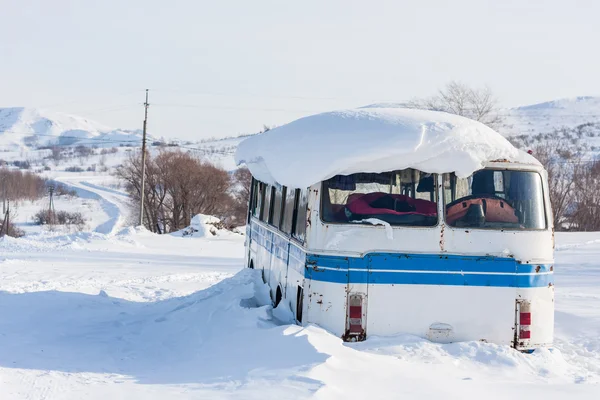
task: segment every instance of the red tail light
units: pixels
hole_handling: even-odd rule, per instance
[[[363,333],[363,329],[362,318],[363,312],[362,307],[363,303],[361,295],[349,295],[348,314],[348,333],[351,335],[359,335]]]
[[[531,312],[531,305],[529,301],[524,301],[520,303],[519,318],[519,339],[531,339],[531,332],[530,328],[532,319]]]

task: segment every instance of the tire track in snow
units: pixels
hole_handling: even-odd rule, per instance
[[[59,177],[54,180],[68,187],[76,192],[79,197],[84,198],[93,199],[99,201],[100,205],[109,217],[107,221],[94,228],[94,232],[110,235],[115,234],[119,229],[123,227],[125,220],[130,208],[128,201],[129,197],[124,193],[113,189],[107,188],[82,180],[78,180],[74,181],[68,178]]]

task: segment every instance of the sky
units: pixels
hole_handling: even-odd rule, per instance
[[[600,2],[595,0],[500,0],[339,1],[227,0],[214,1],[190,0],[0,0],[0,107],[37,107],[84,116],[115,128],[142,128],[144,89],[150,89],[148,130],[155,136],[195,139],[231,136],[259,131],[264,125],[280,125],[309,114],[382,102],[399,102],[430,95],[452,79],[474,86],[490,86],[504,107],[517,106],[566,97],[600,94],[600,54],[597,50],[600,33]]]

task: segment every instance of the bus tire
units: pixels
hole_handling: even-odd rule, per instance
[[[249,266],[250,269],[254,269],[254,265],[253,260],[251,260]]]
[[[302,325],[302,320],[303,300],[303,296],[304,298],[303,292],[303,288],[300,286],[297,287],[296,315],[296,319],[299,324]]]
[[[280,286],[277,287],[275,302],[275,308],[278,306],[281,301],[283,296],[282,295],[282,291]]]

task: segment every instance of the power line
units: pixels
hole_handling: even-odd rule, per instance
[[[226,97],[246,97],[255,98],[278,99],[290,99],[313,100],[343,100],[347,101],[350,99],[346,98],[328,97],[310,96],[290,95],[285,96],[281,95],[274,95],[254,94],[250,93],[244,94],[232,94],[220,92],[211,92],[187,90],[173,89],[151,89],[156,93],[174,93],[181,94],[205,96]]]
[[[235,110],[264,111],[275,112],[322,112],[322,110],[291,109],[281,108],[271,108],[249,107],[227,106],[200,104],[183,104],[161,103],[153,103],[154,106],[164,107],[187,108],[197,108],[212,109]]]
[[[37,108],[52,108],[59,107],[64,105],[68,105],[76,103],[80,103],[82,101],[79,99],[77,100],[71,100],[66,102],[60,103],[56,103],[48,105],[34,106]],[[144,89],[134,89],[136,90],[131,90],[123,92],[120,92],[116,94],[112,95],[112,97],[121,97],[129,95],[136,93],[138,93]]]

